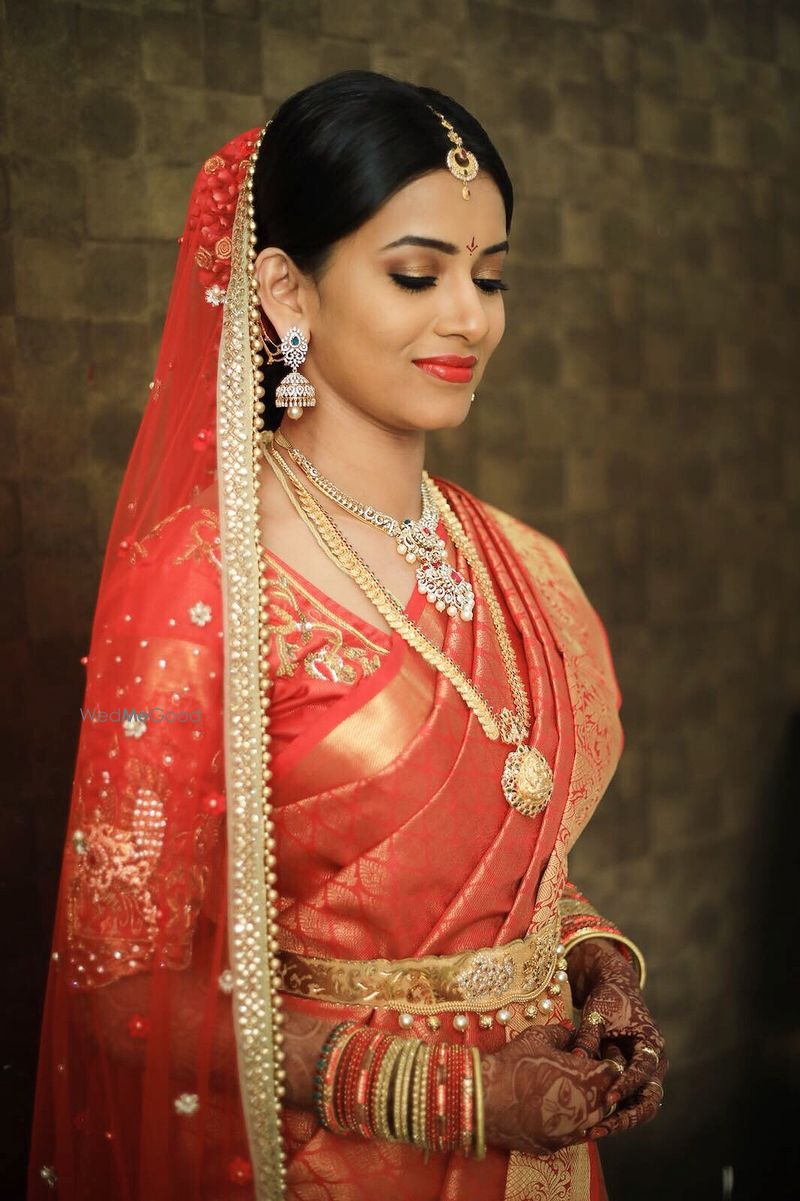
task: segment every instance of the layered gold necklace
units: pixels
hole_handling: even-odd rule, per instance
[[[275,443],[291,446],[280,432],[264,431],[260,434],[262,452],[298,513],[329,558],[356,582],[390,626],[431,665],[449,680],[475,715],[489,740],[500,740],[514,748],[507,754],[501,779],[501,788],[508,803],[524,815],[534,817],[546,807],[552,793],[553,779],[551,768],[539,750],[529,745],[530,714],[527,696],[491,578],[476,549],[447,500],[424,470],[422,479],[424,496],[430,497],[455,547],[464,555],[488,607],[514,701],[514,711],[504,707],[497,714],[480,691],[451,658],[429,640],[407,614],[401,603],[386,589],[276,448]],[[357,503],[336,489],[347,507]]]
[[[343,509],[395,539],[396,549],[410,563],[420,563],[416,570],[418,591],[441,612],[446,610],[449,616],[459,615],[463,620],[472,620],[474,607],[474,595],[470,582],[447,562],[445,541],[437,534],[439,515],[424,476],[421,482],[422,514],[420,519],[399,521],[371,506],[363,505],[344,493],[318,470],[279,430],[274,441],[282,446],[316,487]]]

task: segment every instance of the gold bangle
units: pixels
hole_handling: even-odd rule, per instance
[[[401,1100],[408,1044],[404,1041],[398,1056],[395,1072],[392,1111],[392,1136],[394,1140],[401,1140]]]
[[[411,1140],[414,1145],[422,1148],[426,1147],[425,1134],[425,1121],[427,1072],[430,1048],[427,1044],[421,1041],[419,1051],[414,1061],[414,1078]]]
[[[397,1140],[405,1142],[410,1141],[409,1116],[409,1099],[411,1076],[411,1070],[414,1058],[422,1041],[414,1038],[405,1044],[399,1065],[394,1101],[394,1118],[395,1136]]]
[[[389,1047],[380,1066],[377,1080],[374,1088],[373,1101],[372,1123],[378,1137],[388,1141],[393,1141],[389,1118],[389,1107],[388,1103],[394,1069],[405,1044],[403,1038],[397,1037]]]
[[[646,965],[643,953],[633,941],[618,932],[598,930],[593,928],[578,929],[574,934],[564,941],[564,956],[581,942],[594,938],[604,938],[621,943],[629,948],[633,952],[638,974],[638,984],[640,991],[644,989],[646,977]]]
[[[474,1153],[474,1159],[483,1159],[486,1153],[484,1099],[480,1053],[477,1046],[470,1046],[473,1062],[473,1076],[474,1080],[473,1091]]]

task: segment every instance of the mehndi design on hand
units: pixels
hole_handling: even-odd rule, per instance
[[[575,957],[567,956],[571,984],[583,1005],[582,1021],[573,1041],[572,1052],[580,1059],[594,1060],[599,1057],[616,1060],[624,1069],[608,1095],[608,1101],[621,1107],[615,1113],[600,1124],[603,1133],[619,1132],[654,1117],[660,1105],[663,1094],[661,1083],[668,1068],[668,1061],[664,1053],[664,1039],[645,1002],[633,968],[612,945],[601,941],[587,940],[575,948]]]

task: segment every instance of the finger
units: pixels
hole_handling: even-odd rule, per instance
[[[589,1139],[594,1139],[620,1133],[651,1120],[657,1115],[662,1103],[663,1093],[658,1081],[647,1081],[638,1100],[632,1104],[619,1109],[595,1125],[589,1132]]]
[[[662,1105],[665,1093],[663,1083],[663,1078],[668,1067],[668,1062],[665,1055],[654,1074],[643,1085],[639,1093],[625,1101],[619,1108],[615,1102],[613,1106],[614,1113],[628,1113],[633,1107],[646,1103],[649,1116],[653,1116]],[[617,1123],[611,1114],[607,1114],[605,1119],[597,1125],[611,1124],[611,1132],[616,1132]]]
[[[628,1065],[628,1060],[619,1046],[615,1043],[604,1039],[601,1043],[600,1050],[602,1057],[617,1064],[621,1073]]]
[[[534,1043],[544,1044],[559,1051],[566,1051],[572,1039],[574,1031],[571,1027],[569,1029],[558,1023],[553,1023],[548,1025],[528,1027],[515,1037],[523,1037]]]
[[[625,1071],[621,1074],[612,1091],[609,1100],[618,1102],[632,1096],[641,1089],[645,1081],[655,1076],[661,1061],[661,1049],[659,1049],[658,1057],[654,1056],[650,1049],[646,1049],[642,1044],[636,1044],[631,1060]]]
[[[605,1034],[606,1022],[602,1015],[595,1009],[587,1007],[582,1016],[581,1022],[572,1044],[571,1053],[584,1054],[588,1058],[593,1059],[599,1056],[600,1043]]]

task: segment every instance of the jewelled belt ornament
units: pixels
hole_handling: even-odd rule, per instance
[[[467,1010],[480,1015],[480,1026],[491,1026],[494,1019],[503,1025],[511,1018],[507,1006],[516,1002],[525,1003],[525,1016],[551,1012],[567,978],[564,948],[560,941],[560,922],[556,917],[544,929],[502,945],[444,955],[431,955],[398,959],[347,960],[307,956],[288,950],[278,951],[280,989],[290,994],[324,1002],[397,1010],[399,1026],[410,1028],[416,1015],[426,1016],[428,1025],[435,1030],[442,1024],[437,1014],[454,1012],[453,1025],[458,1030],[467,1029]]]

